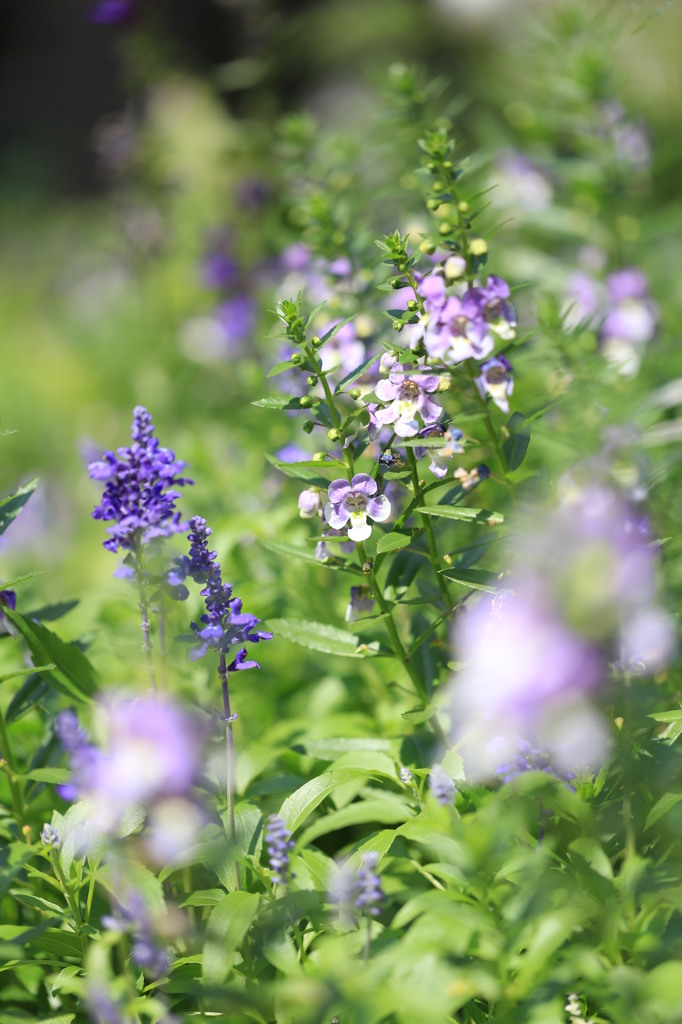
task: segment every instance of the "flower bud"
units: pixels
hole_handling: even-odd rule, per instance
[[[468,213],[470,208],[468,201],[461,200],[463,201],[458,202],[457,207],[458,211],[462,213]]]
[[[314,336],[311,340],[312,345],[316,348],[320,346],[321,344],[321,340],[319,336]]]
[[[389,282],[392,288],[396,290],[400,289],[403,285],[403,281],[401,277],[392,277]]]
[[[433,242],[429,239],[425,239],[420,245],[420,251],[426,255],[430,255],[434,253],[436,248]]]
[[[310,420],[305,420],[302,425],[302,428],[305,433],[310,434],[312,431],[315,425],[314,421]]]
[[[362,572],[367,575],[368,575],[372,572],[374,563],[371,559],[362,564]]]
[[[348,393],[352,399],[357,400],[361,397],[361,390],[358,388],[352,388]]]
[[[299,353],[294,353],[291,357],[291,361],[293,365],[300,365],[304,361],[304,357]]]
[[[443,162],[443,169],[448,172],[453,170],[453,165],[452,161],[448,160],[447,160]]]
[[[445,187],[444,183],[440,181],[433,182],[432,188],[434,192],[439,193],[444,191]]]
[[[309,408],[313,405],[312,400],[309,396],[302,396],[299,401],[300,407],[303,408]]]
[[[45,823],[41,831],[41,841],[47,846],[54,847],[58,847],[61,841],[57,832],[49,823]]]
[[[487,242],[481,238],[472,238],[469,243],[469,250],[472,255],[477,256],[482,256],[488,253],[488,249]]]
[[[393,327],[395,331],[400,332],[403,330],[403,323],[399,320],[394,320],[393,323]]]
[[[453,229],[453,227],[449,222],[445,221],[439,226],[439,233],[444,236],[445,236],[451,233]]]
[[[328,438],[333,442],[338,441],[341,436],[339,430],[335,428],[330,428],[327,433]]]
[[[409,311],[413,311],[417,310],[418,306],[418,304],[416,300],[412,299],[407,301],[407,308]]]
[[[439,209],[440,203],[439,199],[427,199],[426,205],[428,209],[434,212]]]
[[[312,460],[316,462],[322,462],[326,460],[326,453],[323,451],[318,451],[313,454]]]
[[[307,382],[308,386],[315,387],[318,383],[318,379],[315,375],[311,375],[307,377]]]

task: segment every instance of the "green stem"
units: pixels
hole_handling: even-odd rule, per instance
[[[431,518],[426,515],[425,532],[431,560],[441,594],[447,609],[451,604],[451,598],[445,578],[438,571],[439,557],[435,540],[435,535]],[[424,506],[423,489],[419,477],[417,462],[413,449],[408,447],[407,452],[415,500],[419,500],[419,506]]]
[[[77,931],[81,939],[81,943],[84,956],[86,951],[86,940],[83,931],[83,920],[78,903],[78,897],[73,894],[71,887],[65,876],[60,862],[58,850],[53,847],[49,850],[54,870],[61,887],[62,891],[75,923]]]
[[[625,842],[624,847],[626,861],[636,855],[636,834],[632,803],[633,773],[633,764],[632,709],[631,680],[629,672],[624,670],[625,698],[625,712],[623,724],[623,741],[625,765],[623,784],[623,819]]]
[[[143,639],[143,648],[145,655],[146,668],[152,693],[155,694],[157,689],[152,657],[152,648],[150,632],[149,605],[145,591],[144,576],[141,551],[139,543],[134,550],[135,572],[137,580],[140,600],[141,628]]]
[[[98,854],[90,866],[90,877],[86,902],[85,921],[89,922],[91,914],[92,906],[94,895],[97,869],[98,869],[100,861],[100,857]]]
[[[23,829],[25,821],[24,816],[24,807],[20,784],[17,778],[16,763],[8,736],[4,716],[0,710],[0,745],[3,757],[6,762],[5,770],[8,780],[15,817],[19,830]]]
[[[496,453],[503,474],[506,475],[508,470],[508,466],[501,443],[493,425],[486,400],[480,393],[476,385],[474,371],[471,363],[471,359],[467,359],[465,365],[472,387],[474,395],[480,406],[483,413],[487,431],[491,444]],[[513,485],[507,480],[507,484],[513,492]]]
[[[222,688],[226,734],[226,775],[227,809],[229,833],[232,843],[236,844],[235,807],[235,789],[234,785],[235,773],[235,766],[233,726],[233,718],[230,707],[228,677],[225,654],[221,651],[218,673]],[[237,889],[241,889],[241,873],[239,864],[235,863]]]

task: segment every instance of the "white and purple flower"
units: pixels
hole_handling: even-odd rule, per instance
[[[481,374],[475,380],[476,385],[482,397],[489,395],[494,403],[505,413],[509,413],[509,397],[513,391],[514,385],[512,365],[503,355],[491,358],[480,366]]]
[[[472,289],[462,298],[450,296],[440,308],[436,307],[430,316],[424,339],[424,343],[429,356],[451,365],[460,363],[470,358],[483,359],[491,353],[494,347],[494,339],[481,312],[484,302],[471,293],[481,289]]]
[[[510,340],[515,337],[517,320],[515,308],[509,300],[510,292],[509,284],[500,277],[495,275],[489,275],[485,287],[476,287],[471,289],[465,294],[463,302],[474,309],[489,327],[503,340]]]
[[[438,375],[413,374],[407,375],[408,367],[398,364],[390,370],[388,380],[383,379],[376,384],[375,393],[382,402],[389,403],[385,408],[376,410],[375,419],[379,425],[392,424],[395,433],[400,437],[411,437],[416,435],[420,428],[418,414],[425,425],[436,423],[443,410],[428,396],[438,390],[439,380]]]
[[[349,522],[348,538],[356,542],[363,542],[371,536],[371,527],[367,520],[369,518],[377,522],[384,522],[390,515],[390,501],[383,495],[377,495],[377,483],[369,474],[361,473],[353,476],[351,483],[342,479],[337,479],[331,483],[328,490],[329,500],[324,509],[324,517],[333,529],[343,529]]]
[[[454,454],[464,453],[464,448],[460,442],[463,438],[462,430],[452,427],[445,430],[441,425],[437,424],[425,428],[419,432],[419,437],[428,438],[441,437],[445,443],[442,447],[416,447],[414,451],[415,457],[420,461],[428,452],[431,459],[429,470],[439,479],[443,479],[450,468],[448,464],[452,461]]]

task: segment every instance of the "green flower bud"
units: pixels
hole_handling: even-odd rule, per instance
[[[307,382],[308,386],[313,387],[317,385],[318,383],[318,379],[315,375],[311,375],[307,377]]]
[[[330,428],[327,433],[328,438],[333,442],[338,441],[341,435],[337,428]]]
[[[444,236],[445,236],[451,233],[454,227],[447,221],[445,221],[439,225],[439,233]]]
[[[418,304],[416,300],[412,299],[407,301],[407,309],[410,311],[414,311],[418,308]]]
[[[295,366],[299,365],[304,362],[304,357],[299,353],[294,353],[291,357],[291,361]]]
[[[361,390],[358,388],[353,388],[348,392],[350,397],[355,400],[358,400],[361,396]]]
[[[325,451],[318,451],[313,454],[312,461],[319,462],[327,461],[326,460],[327,457]]]
[[[396,290],[400,289],[403,285],[403,281],[401,277],[393,277],[389,282],[392,288]]]
[[[315,424],[313,420],[307,420],[302,423],[302,428],[305,433],[310,434],[314,428]]]
[[[432,211],[437,211],[440,205],[439,200],[435,199],[428,199],[426,203],[427,208]]]
[[[434,192],[439,193],[444,191],[445,187],[444,183],[440,181],[433,182],[432,188]]]
[[[401,332],[404,326],[401,320],[394,320],[393,323],[393,327],[396,332]]]
[[[301,408],[309,408],[313,405],[312,399],[308,396],[304,396],[300,398],[299,403]]]
[[[432,255],[435,251],[435,246],[433,242],[429,239],[425,239],[420,245],[420,251],[427,255]]]

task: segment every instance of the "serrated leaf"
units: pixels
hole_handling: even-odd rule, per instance
[[[275,635],[276,639],[284,639],[306,648],[337,656],[359,658],[374,655],[376,651],[363,645],[358,645],[357,640],[352,634],[327,624],[295,619],[268,620],[268,627]]]
[[[504,517],[501,513],[478,508],[473,508],[465,506],[439,505],[435,506],[426,506],[413,510],[417,513],[449,519],[470,521],[486,525],[498,524],[504,522]]]
[[[0,535],[4,533],[10,525],[19,514],[21,510],[28,501],[38,485],[38,477],[24,485],[10,495],[0,500]]]
[[[490,593],[496,593],[499,588],[499,579],[498,574],[487,570],[479,569],[452,569],[440,570],[440,574],[452,581],[472,589],[484,591]]]
[[[411,542],[411,537],[405,535],[397,532],[394,532],[382,535],[377,544],[377,553],[381,554],[393,551],[396,551],[408,546]]]
[[[326,772],[306,783],[287,798],[281,806],[279,813],[289,829],[293,833],[327,796],[331,794],[338,787],[358,778],[367,778],[367,770],[360,768],[346,768],[341,770]]]
[[[256,894],[238,890],[224,895],[220,903],[216,905],[209,916],[207,924],[207,941],[203,950],[202,981],[208,984],[219,984],[224,982],[236,961],[238,947],[242,944],[258,909],[260,897]]]
[[[85,655],[75,645],[66,643],[46,627],[26,618],[16,611],[5,608],[3,613],[20,633],[26,642],[33,658],[40,664],[54,662],[57,667],[48,673],[57,688],[80,701],[88,701],[97,688],[98,684],[96,673]]]

